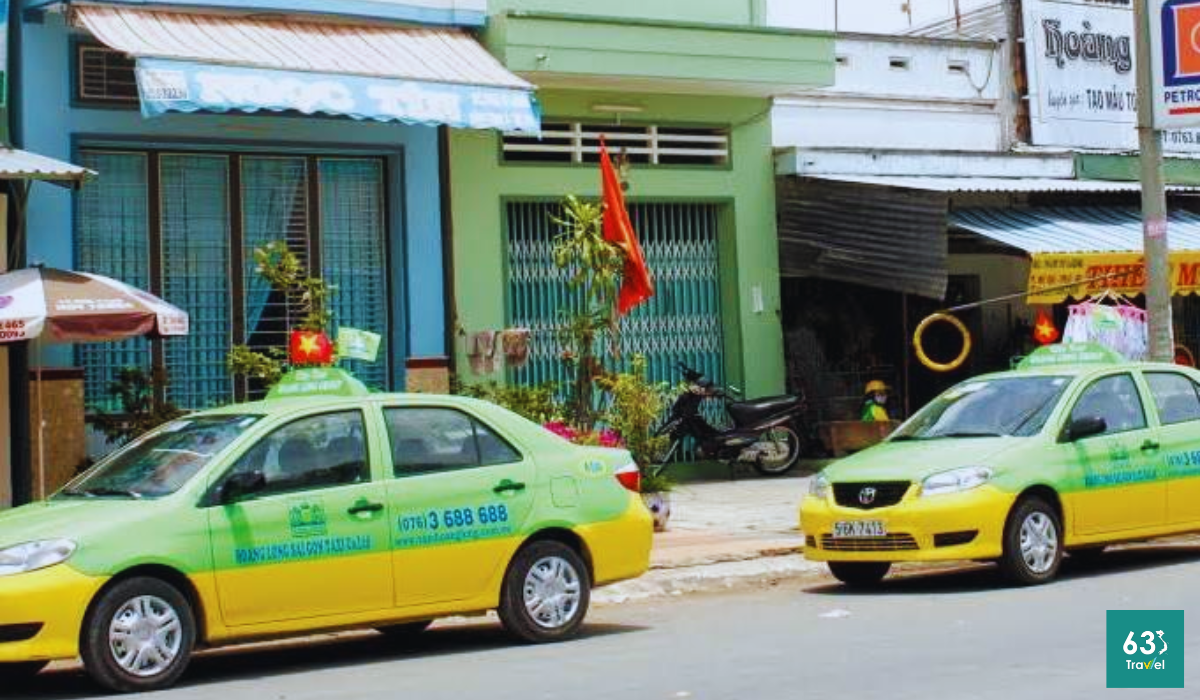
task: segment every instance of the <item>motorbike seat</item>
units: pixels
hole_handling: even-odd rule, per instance
[[[802,398],[795,396],[777,396],[738,402],[728,403],[728,411],[735,424],[740,426],[747,425],[763,420],[771,416],[791,410],[797,407],[802,403]]]

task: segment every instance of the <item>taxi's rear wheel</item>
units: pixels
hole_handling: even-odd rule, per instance
[[[580,556],[571,547],[556,541],[538,541],[526,545],[515,555],[505,576],[498,613],[506,629],[521,640],[534,643],[552,642],[568,638],[576,634],[583,623],[590,601],[590,582],[588,570]]]
[[[81,655],[88,674],[98,683],[108,689],[120,692],[136,692],[162,689],[176,682],[188,665],[196,637],[194,614],[186,597],[172,585],[155,578],[137,577],[118,582],[101,593],[86,618],[81,643]]]
[[[1032,496],[1020,500],[1010,513],[1005,527],[1003,554],[999,562],[1002,573],[1012,582],[1019,585],[1036,585],[1050,581],[1057,575],[1063,556],[1061,520],[1055,508],[1040,497]]]
[[[832,575],[845,585],[851,587],[867,587],[879,584],[889,571],[891,567],[891,562],[840,562],[830,561],[828,566]]]

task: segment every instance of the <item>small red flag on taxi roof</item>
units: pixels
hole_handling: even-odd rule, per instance
[[[301,366],[328,365],[332,363],[333,346],[327,335],[323,332],[317,331],[293,331],[290,336],[289,343],[289,353],[292,364]]]
[[[1059,339],[1059,331],[1055,325],[1052,317],[1046,309],[1040,309],[1037,314],[1033,335],[1035,340],[1040,344],[1045,345],[1053,343]]]

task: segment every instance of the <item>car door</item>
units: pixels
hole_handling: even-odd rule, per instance
[[[1160,441],[1165,469],[1167,510],[1166,522],[1170,525],[1200,523],[1200,386],[1183,372],[1164,370],[1143,372],[1158,417]]]
[[[399,607],[468,599],[484,594],[488,582],[505,566],[534,504],[536,470],[533,462],[497,431],[472,414],[453,407],[385,406],[383,410],[390,446],[394,478],[388,483],[388,503],[393,525],[393,571],[396,603]]]
[[[1083,390],[1071,409],[1068,422],[1089,417],[1103,417],[1106,426],[1104,432],[1061,445],[1079,488],[1074,497],[1074,528],[1077,535],[1091,535],[1158,526],[1165,522],[1166,490],[1157,473],[1161,457],[1156,430],[1149,425],[1141,394],[1131,372],[1103,376],[1093,381]]]
[[[368,446],[371,440],[361,409],[321,413],[294,419],[269,433],[245,452],[216,485],[209,513],[209,529],[215,564],[215,579],[224,622],[231,626],[247,625],[390,609],[393,590],[384,485],[373,481]],[[237,475],[262,475],[258,487],[231,502],[221,502],[220,492]]]

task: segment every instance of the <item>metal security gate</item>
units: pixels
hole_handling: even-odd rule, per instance
[[[682,379],[674,364],[684,360],[722,387],[724,374],[718,255],[718,224],[720,204],[633,204],[629,212],[655,283],[656,295],[622,319],[619,350],[624,359],[638,353],[647,357],[649,379],[676,384]],[[567,276],[553,264],[552,241],[558,230],[552,219],[561,213],[559,204],[543,202],[509,202],[506,210],[509,247],[507,325],[531,329],[531,351],[528,365],[511,373],[513,381],[530,385],[548,381],[565,382],[568,376],[559,356],[560,348],[554,333],[562,319],[559,309],[571,308],[576,303],[567,287]]]

